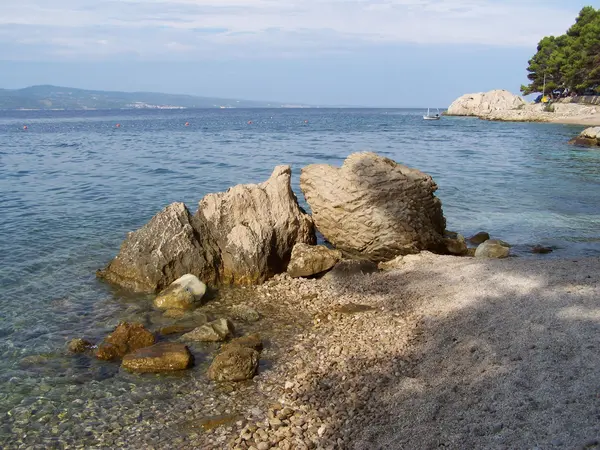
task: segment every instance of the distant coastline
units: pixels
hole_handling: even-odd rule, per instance
[[[273,102],[198,96],[147,92],[130,92],[89,90],[47,85],[43,85],[17,89],[0,89],[0,110],[23,111],[99,110],[116,109],[125,109],[129,110],[142,109],[172,110],[198,108],[230,109],[235,108],[305,108],[313,106],[286,102]]]

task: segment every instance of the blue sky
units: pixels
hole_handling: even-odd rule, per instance
[[[562,34],[573,22],[579,10],[586,5],[598,6],[597,1],[557,0],[103,0],[4,0],[0,10],[0,87],[17,88],[35,84],[53,84],[83,88],[113,90],[141,90],[291,102],[377,106],[445,106],[462,93],[502,88],[517,92],[521,83],[526,81],[526,64],[540,38],[549,34]]]

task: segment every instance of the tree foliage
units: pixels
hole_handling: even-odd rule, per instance
[[[545,93],[561,88],[580,94],[584,93],[586,90],[593,89],[600,94],[600,10],[590,6],[582,8],[575,23],[565,34],[558,37],[550,36],[544,37],[538,44],[536,53],[530,60],[527,68],[530,84],[521,86],[521,90],[524,95],[543,91],[545,77]]]

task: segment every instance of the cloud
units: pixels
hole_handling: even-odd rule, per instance
[[[533,0],[198,0],[35,0],[19,0],[3,6],[0,18],[0,47],[10,48],[22,58],[38,58],[43,55],[70,58],[108,58],[123,54],[142,59],[173,58],[287,56],[349,51],[367,46],[411,43],[437,45],[482,44],[492,46],[534,47],[543,35],[563,33],[573,21],[578,9],[575,1],[567,6]]]

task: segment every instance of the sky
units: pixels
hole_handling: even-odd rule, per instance
[[[397,107],[443,107],[464,93],[504,88],[517,94],[521,84],[526,82],[526,62],[535,52],[537,43],[543,36],[563,34],[573,22],[579,10],[586,5],[600,7],[599,0],[174,0],[0,0],[0,87],[12,89],[38,84],[50,84],[89,89],[162,92],[321,105],[343,105]]]

